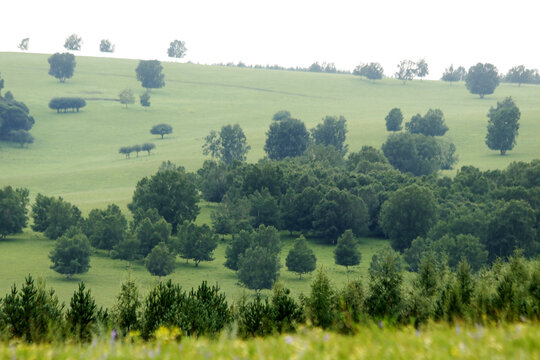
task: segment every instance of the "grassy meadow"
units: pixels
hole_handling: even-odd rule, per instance
[[[135,76],[136,60],[78,57],[74,77],[63,83],[48,75],[47,54],[0,53],[0,72],[5,81],[5,89],[29,107],[36,122],[31,132],[36,142],[22,149],[16,144],[0,142],[0,186],[28,187],[32,198],[38,193],[59,196],[75,204],[86,214],[93,208],[104,208],[107,204],[116,203],[125,211],[138,179],[155,173],[161,162],[169,160],[191,171],[197,170],[205,159],[201,151],[204,137],[212,130],[227,124],[240,123],[252,148],[247,160],[253,162],[264,156],[265,133],[276,110],[286,109],[312,129],[325,115],[345,115],[347,122],[349,151],[358,151],[364,144],[380,148],[387,135],[384,118],[392,107],[401,107],[407,122],[416,112],[423,114],[430,108],[441,108],[450,131],[446,135],[455,143],[460,160],[457,166],[471,164],[482,169],[506,167],[512,161],[528,161],[540,156],[540,86],[501,84],[493,94],[483,99],[468,93],[463,83],[451,84],[438,81],[413,81],[405,85],[393,79],[372,82],[350,75],[308,73],[174,63],[163,63],[166,87],[151,90],[151,108],[145,109],[138,104],[138,96],[144,92]],[[54,243],[29,229],[0,243],[0,295],[5,294],[14,282],[21,283],[28,273],[41,277],[67,301],[76,287],[76,281],[70,281],[49,269],[48,254]],[[92,257],[90,272],[75,277],[87,283],[100,305],[111,306],[124,278],[130,273],[145,291],[155,282],[140,262],[131,263],[110,259],[102,252]],[[484,143],[488,109],[507,96],[512,96],[522,113],[520,132],[516,148],[503,157],[488,149]],[[237,297],[243,292],[234,273],[223,266],[226,244],[220,243],[213,262],[200,264],[198,268],[180,261],[172,278],[188,289],[204,280],[218,282],[227,295]],[[352,277],[365,277],[372,254],[387,243],[383,240],[362,239],[360,250],[363,258],[361,265],[346,273],[344,268],[333,264],[332,246],[312,243],[319,262],[327,269],[336,285]],[[76,96],[87,98],[87,106],[78,113],[59,114],[48,108],[49,99],[59,96]],[[118,151],[119,147],[153,141],[157,147],[149,157],[143,152],[126,160]],[[297,294],[309,291],[310,276],[302,281],[283,267],[280,279]],[[137,102],[127,108],[114,100],[124,88],[133,88]],[[163,139],[148,132],[157,123],[170,123],[175,131]],[[211,204],[203,204],[199,222],[208,222]],[[284,236],[283,262],[293,239]]]

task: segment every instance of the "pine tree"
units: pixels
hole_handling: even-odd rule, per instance
[[[349,266],[354,266],[359,264],[361,259],[361,255],[357,249],[358,243],[357,239],[354,236],[352,230],[346,230],[343,234],[338,240],[337,246],[334,252],[335,263],[338,265],[342,265],[346,267],[347,271]]]
[[[80,282],[77,292],[75,291],[70,301],[70,307],[66,313],[66,317],[68,325],[72,334],[75,334],[76,338],[81,341],[86,341],[90,340],[92,327],[96,321],[97,317],[97,307],[93,298],[91,295],[90,290],[85,291],[85,286],[83,282]]]
[[[288,270],[295,272],[299,274],[299,278],[302,279],[302,273],[309,273],[315,270],[316,266],[316,257],[313,252],[307,245],[306,239],[301,235],[295,242],[293,248],[289,252],[286,259],[286,265]]]

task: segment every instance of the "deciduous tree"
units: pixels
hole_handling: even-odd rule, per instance
[[[178,249],[182,258],[189,259],[193,259],[196,267],[197,267],[201,261],[214,261],[213,252],[217,246],[218,236],[210,227],[205,224],[201,226],[185,221],[183,224],[179,225],[177,233],[178,241]]]
[[[486,95],[493,94],[495,89],[499,84],[499,75],[497,69],[494,65],[487,63],[483,64],[479,62],[477,65],[470,67],[466,77],[465,82],[466,87],[470,92],[472,94],[478,94],[482,99]]]
[[[168,53],[168,57],[175,58],[182,58],[184,57],[186,52],[187,52],[187,48],[185,46],[185,41],[175,40],[171,42],[167,52]]]
[[[0,240],[3,240],[8,235],[14,234],[22,232],[23,228],[26,226],[28,218],[27,213],[27,206],[29,202],[29,193],[28,189],[18,188],[14,190],[11,186],[7,186],[0,190]]]
[[[213,157],[219,159],[229,165],[234,161],[245,161],[247,152],[252,148],[247,143],[245,134],[239,125],[235,124],[234,126],[226,125],[222,127],[219,133],[213,130],[210,133],[205,139],[205,143],[203,146],[203,154],[206,155],[210,154]]]
[[[327,115],[323,120],[323,122],[318,124],[316,127],[311,130],[311,133],[314,143],[319,145],[332,146],[340,153],[344,156],[348,150],[348,145],[344,144],[346,138],[347,128],[346,124],[347,120],[341,114],[339,117]]]
[[[118,94],[120,101],[121,104],[125,105],[126,109],[128,106],[128,104],[133,104],[135,101],[135,97],[132,90],[130,89],[124,89]]]
[[[78,51],[81,49],[82,40],[81,36],[80,38],[77,34],[71,34],[65,41],[64,46],[67,50]]]
[[[299,278],[302,279],[302,274],[306,273],[310,273],[316,269],[316,257],[311,249],[307,245],[307,241],[302,234],[295,242],[293,248],[289,252],[286,258],[286,265],[288,270],[299,274]]]
[[[410,121],[405,124],[406,130],[414,134],[423,134],[429,136],[442,136],[448,131],[448,127],[446,125],[444,121],[444,115],[440,109],[429,109],[427,113],[423,117],[419,114],[412,117]]]
[[[55,246],[50,252],[49,257],[53,264],[50,268],[59,273],[66,275],[70,280],[74,274],[86,273],[90,267],[90,259],[91,247],[88,238],[78,228],[71,228],[63,235],[57,239]]]
[[[47,59],[50,65],[49,75],[53,76],[58,79],[62,83],[73,76],[76,63],[74,55],[69,53],[56,53]]]
[[[99,48],[100,52],[113,53],[115,50],[115,45],[113,45],[108,39],[104,39],[102,40],[101,40]]]
[[[10,133],[10,140],[19,144],[22,149],[24,145],[25,144],[31,144],[34,142],[34,138],[28,131],[21,129],[17,130],[12,130]]]
[[[507,97],[504,101],[498,102],[496,108],[491,107],[487,116],[489,117],[487,129],[486,143],[489,148],[493,150],[499,150],[501,155],[505,155],[507,150],[512,150],[516,143],[516,138],[518,134],[519,126],[519,121],[521,113],[519,109],[515,104],[511,97]]]
[[[151,128],[150,133],[156,135],[161,135],[161,139],[163,139],[165,134],[171,134],[173,131],[173,129],[171,125],[162,123],[154,126]]]
[[[405,85],[407,81],[411,81],[416,75],[416,65],[413,61],[409,60],[402,60],[397,66],[398,69],[395,74],[396,79],[401,80]]]
[[[388,114],[385,118],[387,131],[400,131],[402,128],[403,115],[400,109],[398,108],[392,108]]]
[[[141,82],[142,86],[148,91],[153,88],[160,88],[165,86],[164,79],[164,74],[162,74],[163,68],[161,64],[158,60],[140,60],[139,64],[136,69],[137,80]]]
[[[19,44],[18,43],[18,48],[22,51],[27,51],[29,47],[29,38],[23,38]]]
[[[275,160],[281,160],[287,157],[294,157],[302,155],[308,146],[310,141],[310,137],[304,123],[297,119],[287,118],[280,121],[273,121],[269,129],[266,134],[267,138],[265,144],[264,149],[270,159]]]
[[[155,246],[145,259],[145,266],[150,273],[155,276],[157,276],[160,280],[162,276],[166,276],[170,274],[174,271],[175,262],[175,258],[173,254],[171,254],[166,244],[164,243],[160,243]]]
[[[334,257],[336,265],[341,265],[346,267],[347,271],[349,266],[354,266],[359,264],[361,259],[361,255],[357,248],[358,244],[358,240],[354,236],[353,232],[347,229],[337,241],[337,245],[334,251]]]

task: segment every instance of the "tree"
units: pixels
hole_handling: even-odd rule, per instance
[[[255,289],[258,293],[261,289],[271,289],[279,275],[280,262],[277,254],[269,248],[260,245],[256,245],[247,249],[244,253],[239,256],[238,263],[238,277],[242,283],[251,289]]]
[[[257,227],[261,225],[274,226],[278,226],[279,224],[280,216],[278,203],[276,198],[271,195],[267,188],[263,188],[260,192],[258,190],[249,196],[250,206],[251,223],[253,227]]]
[[[148,155],[150,155],[152,149],[153,150],[155,148],[155,144],[151,143],[145,143],[141,146],[141,150],[143,151],[147,151]]]
[[[29,47],[29,38],[23,38],[19,44],[18,43],[18,48],[22,51],[27,51]]]
[[[135,97],[131,89],[124,89],[118,94],[120,101],[120,103],[126,106],[127,109],[128,105],[129,104],[133,104],[135,101]]]
[[[442,152],[441,147],[435,138],[421,134],[399,133],[389,135],[386,141],[382,146],[383,153],[393,167],[405,173],[409,172],[417,176],[430,174],[438,170],[442,167],[442,160],[441,156]]]
[[[82,38],[75,34],[71,34],[65,41],[64,46],[67,50],[78,51],[81,49]]]
[[[24,227],[26,227],[28,218],[27,213],[27,206],[29,202],[29,193],[28,189],[18,188],[14,190],[11,186],[7,186],[0,190],[0,240],[5,239],[7,235],[21,233]]]
[[[32,228],[35,231],[42,231],[49,239],[56,239],[64,234],[68,229],[79,225],[81,220],[81,212],[77,207],[65,201],[60,197],[56,198],[52,197],[48,197],[38,194],[36,198],[35,202],[32,206],[32,217],[34,221]]]
[[[155,216],[148,213],[152,210],[146,211],[146,216],[141,221],[137,221],[138,225],[134,230],[134,235],[138,241],[139,247],[136,251],[145,258],[157,244],[162,243],[169,244],[172,230],[172,226],[156,213],[157,217],[152,217]]]
[[[348,150],[348,145],[344,145],[346,138],[347,128],[346,124],[347,120],[343,116],[339,115],[339,119],[335,116],[327,116],[323,119],[323,123],[319,123],[316,127],[311,130],[311,133],[314,143],[319,145],[332,146],[340,153],[344,156]]]
[[[354,266],[359,264],[361,259],[361,255],[357,248],[358,244],[358,240],[354,236],[353,232],[350,230],[346,230],[343,234],[337,241],[337,246],[334,251],[334,257],[336,265],[341,265],[346,267],[347,271],[349,266]]]
[[[264,149],[268,156],[272,160],[281,160],[287,157],[294,157],[302,155],[308,146],[310,141],[309,133],[306,129],[305,124],[300,120],[291,118],[287,118],[280,121],[276,121],[271,124],[266,134],[267,138],[265,144]]]
[[[171,42],[167,52],[168,52],[168,57],[175,58],[182,58],[184,57],[186,52],[187,52],[187,48],[185,46],[185,41],[175,40]]]
[[[113,52],[115,51],[115,45],[113,45],[108,39],[105,39],[101,40],[99,48],[100,52],[114,53]]]
[[[427,61],[426,63],[425,59],[420,59],[416,64],[416,76],[420,77],[421,79],[429,74],[429,71]]]
[[[491,150],[499,150],[501,155],[505,155],[507,150],[512,150],[516,143],[516,138],[518,134],[519,126],[518,122],[521,114],[519,109],[515,104],[511,97],[507,97],[504,101],[498,102],[496,108],[491,107],[487,116],[489,117],[487,129],[486,144]]]
[[[372,63],[374,62],[367,64],[361,64],[357,66],[353,72],[353,75],[356,75],[363,76],[370,80],[377,80],[382,79],[382,78],[384,74],[384,70],[382,66],[378,63]]]
[[[415,134],[419,133],[428,136],[442,136],[448,131],[448,127],[446,125],[444,121],[444,115],[440,109],[429,109],[427,113],[423,117],[418,114],[412,117],[410,121],[405,124],[405,129],[411,133]]]
[[[74,274],[86,273],[90,267],[90,257],[91,249],[89,239],[78,228],[72,228],[59,238],[57,240],[55,246],[50,252],[49,257],[53,264],[50,268],[59,273],[66,275],[68,279],[72,278]]]
[[[162,124],[155,125],[151,128],[150,133],[156,135],[161,135],[161,139],[163,139],[165,134],[171,134],[173,131],[173,129],[171,125],[162,123]]]
[[[161,277],[162,276],[166,276],[170,274],[174,271],[175,261],[175,257],[170,252],[166,244],[162,242],[155,246],[145,259],[145,266],[150,273],[155,276]]]
[[[123,241],[127,230],[127,220],[117,205],[111,204],[104,210],[94,209],[89,213],[88,217],[83,224],[83,231],[95,248],[107,250],[111,250],[119,243]]]
[[[127,207],[134,213],[140,210],[156,209],[161,216],[175,229],[177,225],[185,220],[194,221],[199,212],[199,208],[197,204],[199,200],[199,196],[192,177],[180,170],[166,170],[158,172],[150,178],[146,177],[142,179],[138,182],[134,193],[132,202]]]
[[[13,131],[22,130],[29,131],[33,126],[35,122],[34,118],[29,115],[29,109],[24,103],[17,101],[11,96],[10,97],[11,92],[7,91],[4,97],[0,97],[0,140],[11,140],[11,132]],[[0,89],[3,85],[3,79],[0,78]]]
[[[302,234],[295,242],[293,248],[289,252],[286,258],[286,265],[288,270],[299,274],[300,279],[302,279],[302,274],[306,273],[310,273],[316,269],[316,256],[314,255],[313,250],[308,247],[306,240]]]
[[[455,70],[452,63],[448,68],[446,68],[441,78],[442,81],[451,82],[463,81],[466,78],[467,72],[464,67],[460,66],[456,69]]]
[[[69,109],[74,112],[74,111],[79,112],[79,109],[86,106],[86,100],[82,98],[78,97],[56,97],[51,99],[49,103],[49,108],[56,110],[59,114],[61,111],[65,112]]]
[[[199,179],[199,188],[202,193],[202,197],[207,201],[214,202],[221,202],[225,194],[231,185],[232,177],[230,173],[229,168],[225,163],[212,160],[205,160],[201,168],[197,172]]]
[[[76,64],[75,57],[73,54],[67,53],[56,53],[48,58],[48,60],[50,67],[48,74],[58,79],[62,84],[67,79],[72,78]]]
[[[133,147],[131,146],[124,146],[126,147],[121,147],[118,152],[125,155],[126,159],[130,157],[130,155],[133,151]]]
[[[182,257],[186,259],[193,259],[195,263],[195,267],[197,267],[201,261],[214,261],[213,252],[217,246],[218,242],[218,236],[209,226],[205,224],[201,226],[185,221],[183,224],[179,225],[177,233],[179,246],[178,249]]]
[[[402,128],[403,115],[400,109],[398,108],[392,108],[388,114],[385,118],[387,131],[400,131]]]
[[[139,313],[141,304],[139,291],[136,284],[128,274],[128,278],[121,284],[121,290],[116,298],[116,302],[112,310],[112,313],[116,323],[121,329],[123,334],[127,335],[131,330],[136,329],[139,322]]]
[[[85,286],[83,282],[81,282],[70,300],[70,307],[66,313],[66,320],[69,327],[69,332],[77,337],[78,340],[83,341],[90,341],[92,334],[92,328],[97,320],[97,307],[95,301],[91,295],[90,290],[85,291]]]
[[[34,138],[30,133],[25,130],[20,129],[18,130],[12,130],[10,133],[10,140],[19,144],[22,149],[24,145],[25,144],[31,144],[34,142]]]
[[[401,80],[402,80],[404,85],[407,81],[411,81],[415,77],[417,69],[416,70],[416,65],[413,61],[409,60],[402,60],[397,66],[398,70],[395,74],[396,79]]]
[[[331,326],[334,318],[334,313],[332,304],[334,297],[334,292],[331,285],[330,280],[321,267],[316,274],[315,278],[311,284],[311,291],[310,295],[306,300],[306,311],[309,318],[315,326],[319,326],[323,328],[327,328]]]
[[[466,77],[465,82],[466,87],[470,92],[472,94],[478,94],[482,99],[486,95],[493,94],[495,89],[499,84],[499,75],[497,69],[494,65],[487,63],[483,64],[479,62],[477,65],[470,67]]]
[[[504,81],[512,83],[518,83],[518,85],[529,83],[533,81],[535,73],[535,70],[525,68],[525,65],[519,65],[511,68],[508,72],[504,78]]]
[[[272,120],[277,121],[279,121],[290,118],[291,117],[291,113],[289,111],[285,110],[281,110],[279,111],[278,111],[273,115]]]
[[[206,155],[210,154],[212,157],[217,158],[229,165],[234,161],[245,161],[247,152],[252,148],[247,143],[245,134],[239,125],[235,124],[234,126],[226,125],[221,128],[219,134],[213,130],[210,133],[205,139],[205,143],[203,146],[203,154]]]
[[[160,88],[165,85],[164,80],[164,74],[162,74],[163,68],[161,64],[158,60],[140,60],[139,64],[136,69],[137,80],[141,82],[142,86],[148,91],[152,88]]]
[[[430,189],[413,184],[402,188],[396,191],[389,196],[388,200],[383,203],[380,214],[379,222],[385,234],[391,239],[393,248],[399,251],[402,251],[410,247],[412,240],[419,236],[425,236],[429,230],[434,224],[437,218],[437,203],[432,191]]]
[[[141,95],[140,96],[140,102],[141,106],[145,107],[149,107],[151,105],[150,98],[150,94],[147,92],[146,92]]]

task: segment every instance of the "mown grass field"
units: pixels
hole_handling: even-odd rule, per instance
[[[242,340],[226,335],[216,340],[185,338],[179,343],[171,340],[171,333],[165,329],[158,330],[155,342],[141,343],[132,338],[128,341],[112,342],[107,338],[85,345],[54,345],[18,344],[0,347],[0,357],[7,359],[21,358],[30,359],[144,359],[174,359],[178,358],[197,359],[365,359],[539,359],[540,349],[538,342],[540,331],[538,324],[518,324],[516,325],[492,325],[485,327],[433,325],[419,331],[411,327],[403,329],[380,329],[376,327],[362,327],[355,336],[345,336],[316,329],[306,329],[297,334]]]
[[[32,197],[39,193],[63,197],[76,205],[86,214],[93,208],[115,203],[125,209],[139,178],[155,173],[161,162],[169,160],[191,171],[197,170],[205,159],[201,151],[204,137],[212,130],[227,124],[240,123],[252,148],[247,161],[255,161],[264,156],[265,133],[276,110],[286,109],[312,129],[325,115],[344,115],[348,121],[348,143],[351,151],[358,151],[364,144],[380,148],[387,135],[383,119],[392,107],[401,107],[407,121],[415,113],[423,114],[430,108],[441,108],[450,129],[447,136],[455,143],[460,160],[458,166],[469,164],[482,168],[504,168],[512,161],[528,161],[540,156],[540,144],[537,140],[540,129],[540,86],[502,84],[493,95],[481,99],[468,93],[463,84],[450,84],[437,81],[413,81],[405,85],[393,79],[372,82],[350,75],[323,74],[207,66],[163,62],[166,86],[151,92],[151,108],[145,109],[138,104],[138,97],[144,91],[135,77],[136,60],[78,57],[74,77],[62,84],[48,74],[47,55],[11,53],[0,53],[0,72],[5,81],[5,87],[30,108],[37,122],[31,132],[36,142],[22,150],[15,144],[0,142],[0,186],[29,187]],[[0,295],[5,294],[14,282],[21,283],[28,273],[43,277],[67,302],[76,286],[76,281],[68,281],[49,269],[48,254],[54,243],[28,230],[0,244]],[[128,270],[126,262],[108,259],[103,253],[92,256],[90,272],[76,277],[87,282],[100,305],[110,306],[129,271],[145,291],[155,282],[139,262],[132,263]],[[503,158],[484,145],[488,109],[507,96],[513,96],[522,113],[521,126],[516,148]],[[234,273],[223,267],[225,244],[219,244],[214,262],[202,263],[198,269],[180,262],[172,278],[188,289],[204,280],[219,284],[227,294],[237,298],[242,292]],[[348,273],[333,264],[332,247],[312,243],[319,261],[329,272],[336,285],[341,285],[348,277],[365,276],[372,254],[386,242],[374,239],[363,239],[361,249],[363,260],[360,266]],[[80,96],[88,99],[88,105],[79,113],[58,114],[48,108],[49,99],[58,96]],[[157,147],[150,157],[144,153],[126,160],[118,151],[119,147],[153,141]],[[296,293],[308,293],[310,278],[300,281],[282,268],[281,280]],[[137,103],[126,108],[115,100],[123,88],[132,88],[137,96]],[[151,126],[163,122],[171,124],[175,132],[163,140],[149,133]],[[204,204],[199,222],[207,222],[211,205]],[[285,237],[282,264],[293,239]]]

